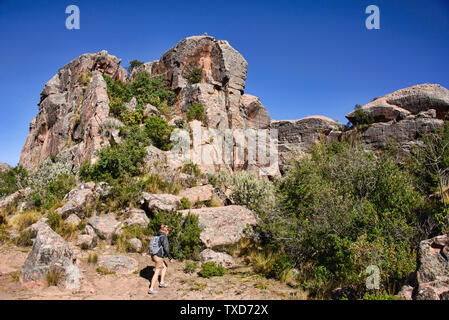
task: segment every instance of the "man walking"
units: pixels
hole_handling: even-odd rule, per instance
[[[160,229],[157,235],[151,240],[150,245],[150,252],[152,259],[155,263],[154,274],[152,278],[150,287],[148,293],[153,294],[159,292],[153,289],[160,274],[161,277],[159,285],[160,288],[165,288],[168,286],[165,282],[165,276],[167,269],[167,265],[165,261],[164,262],[164,257],[168,257],[171,261],[173,258],[170,252],[169,243],[167,238],[169,231],[169,227],[166,225],[161,225]]]

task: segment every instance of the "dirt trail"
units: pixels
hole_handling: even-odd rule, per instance
[[[101,300],[105,299],[134,300],[172,300],[189,299],[196,300],[211,299],[248,300],[290,299],[295,298],[297,291],[286,285],[272,279],[267,280],[251,272],[250,268],[244,266],[236,267],[222,277],[214,277],[210,279],[201,278],[196,273],[187,274],[183,271],[185,263],[176,261],[169,263],[166,280],[170,287],[163,289],[158,288],[158,293],[154,295],[148,295],[149,280],[152,274],[153,264],[149,256],[135,253],[126,253],[140,263],[137,273],[125,275],[103,275],[96,272],[96,265],[87,263],[88,252],[81,251],[78,255],[79,266],[82,273],[81,290],[73,291],[53,286],[49,287],[25,288],[17,280],[18,273],[31,247],[23,248],[6,244],[0,246],[0,300],[11,299],[15,300],[28,299],[43,299],[47,300],[58,299],[89,299]],[[106,247],[100,254],[118,254],[113,247]]]

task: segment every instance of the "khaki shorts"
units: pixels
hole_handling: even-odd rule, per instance
[[[163,258],[161,258],[155,255],[152,255],[152,259],[155,263],[155,269],[164,269],[166,266],[166,264]]]

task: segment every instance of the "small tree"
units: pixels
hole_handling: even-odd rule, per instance
[[[144,63],[138,60],[132,60],[131,62],[130,60],[130,65],[128,66],[127,70],[131,75],[131,73],[135,68],[140,66],[144,64]]]

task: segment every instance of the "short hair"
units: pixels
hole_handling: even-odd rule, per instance
[[[163,231],[170,231],[170,227],[167,225],[161,225],[160,230]]]

